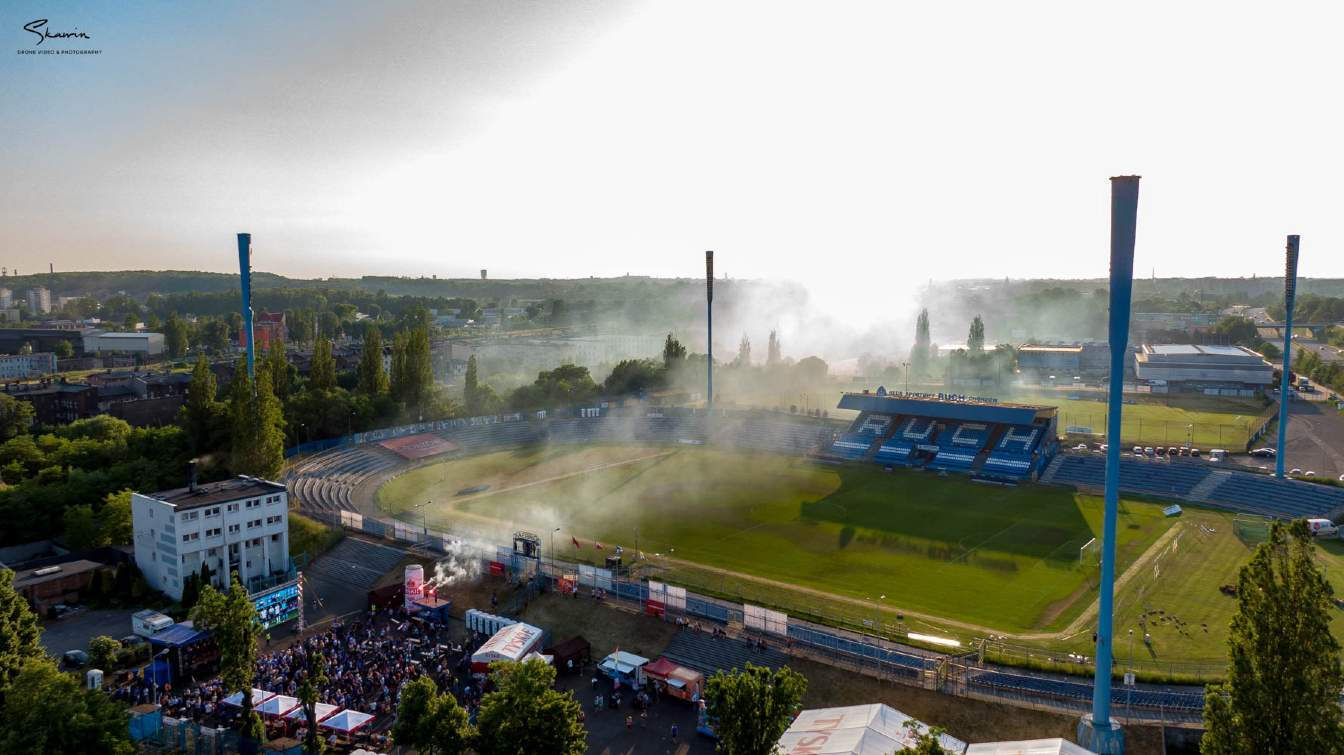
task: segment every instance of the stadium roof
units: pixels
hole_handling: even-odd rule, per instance
[[[902,414],[948,420],[995,423],[1018,425],[1030,425],[1037,420],[1055,416],[1057,408],[1049,406],[1018,404],[971,398],[955,398],[951,396],[938,394],[880,394],[844,393],[840,401],[838,408],[895,415]]]

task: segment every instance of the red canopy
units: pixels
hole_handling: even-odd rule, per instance
[[[653,662],[645,665],[643,670],[646,675],[664,679],[681,666],[665,657],[661,657]]]

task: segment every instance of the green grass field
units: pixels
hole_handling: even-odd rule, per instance
[[[1095,599],[1091,573],[1078,567],[1078,547],[1100,533],[1101,499],[1046,487],[997,488],[971,484],[967,479],[907,471],[886,472],[876,465],[825,466],[790,456],[654,446],[533,447],[493,453],[417,468],[389,482],[379,491],[379,505],[404,519],[432,527],[476,530],[502,543],[513,528],[527,528],[542,535],[544,548],[553,529],[560,555],[594,560],[619,543],[631,552],[636,546],[656,563],[689,572],[696,568],[676,561],[775,580],[770,586],[752,582],[750,590],[770,589],[781,597],[774,604],[817,607],[822,597],[799,592],[790,603],[782,595],[797,587],[871,602],[884,595],[883,605],[1012,632],[1062,629]],[[1123,570],[1171,526],[1156,504],[1127,501],[1120,519],[1119,569]],[[722,592],[736,592],[731,576],[714,573]],[[458,496],[459,490],[489,484],[485,493]],[[576,552],[569,538],[578,537],[585,547]],[[605,543],[607,551],[593,550],[593,539]]]
[[[1212,398],[1196,396],[1184,396],[1168,398],[1126,396],[1132,403],[1124,405],[1122,435],[1125,445],[1180,445],[1192,438],[1194,446],[1206,449],[1216,448],[1243,449],[1251,433],[1262,424],[1266,407],[1257,399]],[[1059,427],[1062,434],[1068,426],[1090,427],[1094,433],[1104,433],[1106,422],[1106,406],[1101,400],[1069,399],[1062,393],[1015,395],[1014,401],[1055,406],[1059,409]]]

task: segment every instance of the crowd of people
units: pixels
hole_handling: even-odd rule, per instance
[[[349,622],[339,621],[275,652],[259,655],[252,686],[274,693],[296,697],[308,672],[310,655],[322,654],[328,680],[319,693],[319,702],[374,715],[374,719],[363,728],[371,744],[386,744],[386,730],[393,721],[401,687],[423,674],[433,678],[440,690],[452,692],[474,720],[487,681],[472,677],[469,657],[489,637],[472,632],[465,642],[452,643],[444,626],[412,619],[399,607],[368,612]],[[168,681],[134,676],[113,689],[112,695],[131,704],[158,703],[164,715],[212,726],[228,726],[234,724],[239,708],[223,704],[229,693],[218,678],[179,680],[177,687]],[[271,735],[287,734],[302,739],[307,723],[301,718],[267,721]]]

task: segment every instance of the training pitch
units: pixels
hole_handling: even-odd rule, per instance
[[[683,573],[697,577],[689,583],[728,594],[759,594],[767,586],[780,608],[807,607],[822,614],[826,596],[839,596],[852,605],[922,614],[1000,633],[1062,630],[1095,601],[1095,563],[1080,568],[1078,548],[1101,533],[1101,498],[1033,485],[1005,488],[975,484],[965,478],[905,470],[887,471],[872,464],[826,465],[791,456],[703,448],[615,445],[530,447],[442,462],[414,469],[388,482],[378,493],[379,505],[407,522],[458,532],[473,531],[504,545],[513,529],[528,529],[541,535],[544,549],[554,544],[558,557],[594,562],[623,545],[628,562],[638,549],[652,568],[665,570],[673,582]],[[1120,514],[1118,568],[1122,573],[1172,525],[1157,504],[1124,500]]]

